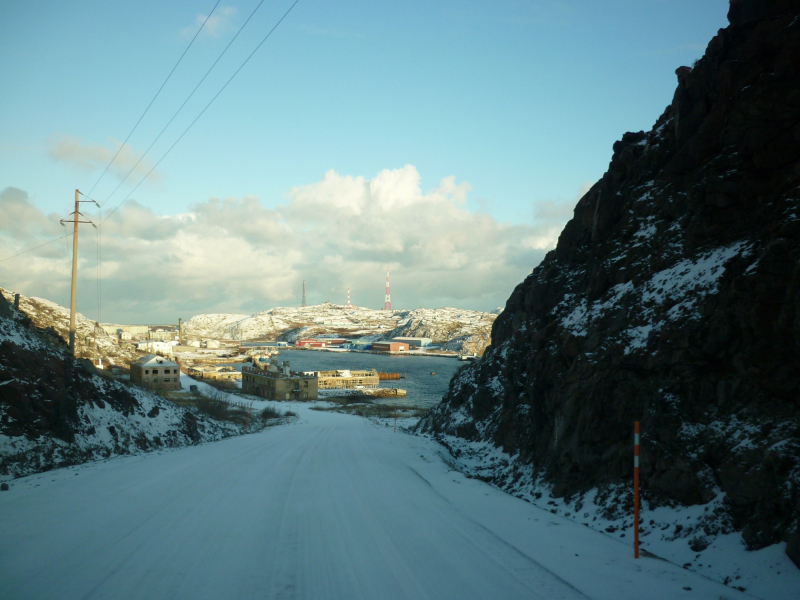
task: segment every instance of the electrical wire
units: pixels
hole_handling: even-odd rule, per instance
[[[222,0],[217,0],[216,3],[176,63],[142,114],[137,121],[133,128],[118,149],[114,156],[105,168],[95,183],[86,195],[90,195],[105,175],[120,153],[122,149],[135,131],[169,80],[200,33],[204,28],[206,24]]]
[[[3,259],[0,262],[1,263],[16,257],[23,255],[27,253],[63,239],[72,235],[71,232],[57,238],[51,240],[40,245],[33,247],[21,252]]]
[[[261,0],[245,21],[217,58],[200,80],[189,95],[160,132],[129,171],[102,204],[106,204],[138,166],[150,150],[160,138],[189,101],[200,86],[222,58],[229,48],[263,3],[265,0]],[[155,169],[151,169],[148,175]]]
[[[128,194],[109,214],[101,223],[105,223],[130,197],[147,178],[157,167],[199,119],[236,76],[258,50],[266,41],[289,14],[300,0],[295,0],[289,8],[233,74],[183,132],[177,139],[133,189]]]
[[[107,217],[98,223],[98,227],[101,227],[130,197],[158,166],[205,112],[236,76],[247,63],[266,41],[294,8],[300,0],[295,0],[289,8],[238,68],[197,116],[163,155],[159,160],[119,204],[109,213]],[[73,235],[71,231],[63,235],[0,260],[1,263],[23,255]],[[100,208],[111,198],[109,197],[102,204],[94,200]],[[91,190],[88,194],[80,193],[90,199]],[[264,2],[262,0],[256,8],[257,9]],[[111,163],[108,164],[107,170]]]

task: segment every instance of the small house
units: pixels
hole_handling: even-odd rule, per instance
[[[131,363],[130,368],[130,376],[131,382],[145,388],[160,390],[177,390],[181,388],[180,379],[180,366],[168,358],[152,354],[148,354]]]

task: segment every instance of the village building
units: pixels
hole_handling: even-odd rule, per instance
[[[173,341],[176,337],[176,333],[173,331],[166,331],[162,329],[157,330],[148,332],[148,340],[165,341]]]
[[[324,348],[328,346],[328,342],[324,340],[319,340],[311,338],[305,339],[300,339],[295,342],[295,347],[312,348]]]
[[[145,388],[157,390],[177,390],[181,388],[180,381],[180,368],[178,364],[170,359],[152,354],[148,354],[131,363],[130,368],[130,374],[131,382]]]
[[[372,345],[372,350],[379,352],[404,352],[409,351],[410,348],[408,343],[391,341],[383,341],[379,342],[374,342]]]
[[[162,341],[146,340],[148,341],[142,341],[137,344],[137,351],[153,354],[172,355],[173,351],[173,344]]]
[[[198,379],[210,379],[224,381],[236,380],[242,378],[242,373],[233,367],[227,366],[194,366],[187,369],[188,376]]]
[[[138,335],[147,335],[149,331],[149,326],[145,325],[123,325],[122,330],[128,332],[135,336]]]
[[[318,396],[318,380],[315,374],[292,372],[289,367],[289,362],[285,360],[279,368],[277,359],[272,359],[269,363],[262,365],[256,364],[252,367],[243,366],[242,371],[242,389],[244,393],[263,397],[270,400],[316,400]]]

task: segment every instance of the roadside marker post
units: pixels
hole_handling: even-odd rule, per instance
[[[639,471],[640,437],[640,422],[635,422],[634,430],[634,558],[638,559],[639,557]]]

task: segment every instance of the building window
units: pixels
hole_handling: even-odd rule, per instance
[[[165,383],[166,382],[169,382],[170,380],[170,378],[164,378]]]
[[[149,374],[149,370],[145,370],[145,374]]]
[[[158,374],[158,370],[157,369],[153,369],[153,374],[156,375]]]

